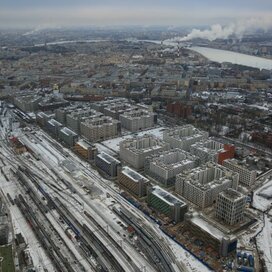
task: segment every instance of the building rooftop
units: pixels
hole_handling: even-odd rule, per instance
[[[60,130],[60,131],[68,136],[77,136],[77,134],[73,131],[66,127],[65,127]]]
[[[87,149],[91,147],[92,147],[92,145],[88,143],[84,140],[80,140],[76,143],[82,147],[82,148]]]
[[[102,151],[101,153],[97,155],[97,156],[103,160],[108,163],[113,163],[120,164],[120,161],[106,153]]]
[[[185,206],[186,204],[186,203],[182,201],[178,198],[171,194],[167,191],[156,185],[152,187],[152,194],[156,195],[157,197],[162,199],[164,201],[168,203],[168,204],[172,206],[175,205]]]
[[[148,179],[143,176],[137,172],[130,168],[125,166],[124,168],[123,166],[122,173],[126,175],[132,179],[137,182],[141,180],[143,180],[147,182],[148,182]]]
[[[231,188],[229,188],[225,190],[220,193],[220,195],[224,196],[224,197],[229,199],[232,200],[237,200],[245,197],[246,196],[241,193]]]

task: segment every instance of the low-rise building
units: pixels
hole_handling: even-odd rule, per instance
[[[48,120],[53,119],[54,119],[54,114],[49,114],[42,112],[38,112],[36,115],[36,121],[39,126],[44,127],[46,126]]]
[[[213,140],[209,139],[208,140],[204,140],[191,145],[190,149],[190,153],[191,153],[199,157],[201,161],[201,163],[205,163],[209,161],[215,162],[221,164],[224,160],[229,159],[234,157],[235,149],[234,145],[223,144]]]
[[[184,220],[184,216],[187,211],[187,204],[181,200],[165,190],[158,186],[154,186],[148,190],[148,195],[147,200],[149,205],[156,210],[167,216],[171,219],[176,223],[177,223]]]
[[[149,180],[142,175],[130,168],[125,166],[122,169],[118,174],[118,181],[121,187],[123,187],[129,191],[131,193],[137,196],[138,197],[142,197],[146,195],[147,193],[147,187],[149,183]]]
[[[228,224],[230,225],[234,225],[243,222],[244,218],[244,214],[246,203],[246,196],[239,192],[233,189],[230,188],[223,191],[218,195],[216,203],[216,218],[223,221]]]
[[[120,161],[115,158],[104,152],[100,152],[95,158],[95,162],[96,166],[104,172],[111,177],[116,177],[118,172],[118,166],[119,168],[121,164]]]
[[[79,140],[75,145],[73,149],[73,150],[83,158],[87,160],[94,160],[96,155],[97,155],[97,147],[94,145],[90,144],[84,140]]]
[[[127,139],[121,142],[120,145],[120,158],[136,169],[140,169],[144,167],[144,164],[145,158],[155,153],[166,150],[169,150],[170,147],[169,144],[151,135],[146,135],[139,137],[135,137],[131,139]]]
[[[49,119],[51,120],[48,120],[46,124],[46,128],[51,135],[53,135],[53,136],[58,138],[59,137],[59,133],[63,126],[62,124],[54,119]]]
[[[255,183],[257,174],[256,170],[253,170],[249,169],[245,163],[241,162],[236,159],[229,159],[223,161],[223,166],[235,172],[239,173],[239,183],[241,183],[241,184],[249,187],[253,185]]]
[[[193,203],[201,208],[205,208],[211,205],[215,202],[217,197],[219,193],[228,188],[232,188],[237,190],[238,186],[239,174],[232,171],[218,164],[209,162],[196,168],[189,171],[185,171],[177,176],[176,181],[175,188],[176,192]]]
[[[161,183],[165,186],[175,185],[176,176],[180,173],[185,170],[191,169],[199,166],[199,158],[183,150],[177,148],[175,149],[164,151],[154,154],[146,158],[144,167],[145,169],[145,173]]]
[[[191,146],[192,145],[197,142],[208,138],[208,132],[205,132],[198,129],[191,125],[187,125],[179,127],[166,129],[163,133],[163,140],[169,143],[172,149],[173,148],[180,148],[186,151],[189,151]]]

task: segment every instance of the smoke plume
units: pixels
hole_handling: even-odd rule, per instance
[[[206,40],[212,41],[218,39],[226,39],[231,36],[235,36],[237,38],[241,39],[247,31],[255,31],[261,29],[266,30],[272,27],[272,17],[268,17],[264,18],[253,18],[246,20],[240,21],[223,26],[219,24],[212,25],[210,28],[205,30],[193,29],[191,33],[184,37],[177,37],[172,39],[172,41],[180,42],[184,41],[188,41],[197,38],[208,39]]]

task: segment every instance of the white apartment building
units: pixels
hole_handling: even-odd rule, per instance
[[[208,138],[208,132],[202,131],[198,129],[191,125],[186,125],[184,126],[179,127],[172,129],[168,129],[163,132],[163,140],[169,143],[172,149],[173,148],[180,148],[186,151],[189,151],[191,146],[195,143]]]
[[[176,192],[196,205],[203,209],[204,208],[213,204],[215,201],[219,193],[228,188],[238,189],[239,174],[232,171],[222,166],[211,162],[210,162],[189,171],[185,171],[177,176],[176,181],[175,188]]]
[[[247,167],[244,163],[239,161],[236,159],[230,159],[223,161],[223,166],[235,172],[239,173],[239,182],[243,185],[250,187],[251,186],[255,183],[257,174],[255,170],[251,170],[247,168]]]

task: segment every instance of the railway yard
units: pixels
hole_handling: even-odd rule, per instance
[[[174,271],[209,271],[207,268],[163,233],[157,224],[151,220],[122,197],[118,188],[113,182],[105,179],[86,162],[80,159],[69,150],[65,148],[36,126],[30,125],[26,128],[19,128],[13,120],[13,113],[10,109],[2,119],[0,156],[1,170],[1,185],[2,193],[9,207],[14,231],[13,236],[21,233],[26,243],[24,251],[28,253],[28,262],[15,262],[18,271],[23,271],[27,268],[34,267],[39,271]],[[9,141],[10,131],[26,146],[28,151],[21,154],[16,154]],[[20,260],[21,251],[17,248],[13,253],[16,259]],[[128,225],[133,226],[134,230],[133,236],[128,230]]]

